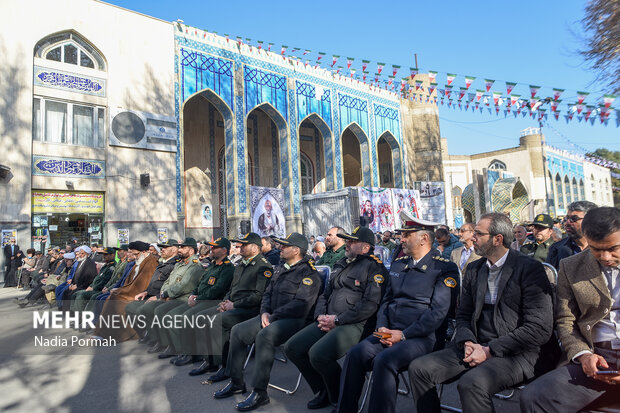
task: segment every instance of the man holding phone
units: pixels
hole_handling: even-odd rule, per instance
[[[594,401],[596,409],[604,407],[620,407],[620,340],[620,209],[612,207],[602,207],[589,210],[582,221],[581,227],[589,248],[580,253],[564,259],[560,263],[557,294],[556,327],[560,341],[566,352],[570,363],[548,373],[527,386],[520,400],[522,412],[557,412],[580,411]]]

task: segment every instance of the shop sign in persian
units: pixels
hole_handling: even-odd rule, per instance
[[[104,214],[104,195],[100,193],[74,192],[48,191],[32,191],[32,213],[79,213]]]
[[[105,178],[105,161],[101,160],[86,160],[67,158],[37,156],[33,156],[33,175],[68,177],[91,178]]]

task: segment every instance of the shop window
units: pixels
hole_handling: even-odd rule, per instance
[[[47,142],[100,148],[104,146],[105,126],[105,109],[100,107],[57,101],[35,97],[33,103],[33,140]]]

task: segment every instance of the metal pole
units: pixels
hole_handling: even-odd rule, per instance
[[[545,145],[545,141],[544,136],[542,132],[542,120],[539,120],[539,131],[541,138],[541,149],[543,165],[543,174],[545,186],[545,193],[546,199],[545,199],[547,214],[551,216],[549,201],[549,195],[547,183],[547,170],[546,163],[545,148],[544,150]]]

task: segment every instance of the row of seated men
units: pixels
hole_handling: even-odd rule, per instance
[[[248,345],[255,343],[255,367],[249,381],[253,392],[235,407],[241,411],[252,410],[269,402],[267,388],[276,345],[284,345],[284,352],[299,369],[316,395],[308,404],[309,409],[334,405],[338,411],[356,411],[367,371],[373,372],[368,411],[395,411],[398,374],[408,370],[417,411],[441,411],[435,385],[455,379],[464,412],[493,411],[492,394],[539,376],[534,384],[528,385],[521,397],[522,411],[578,411],[593,402],[612,404],[620,402],[615,386],[619,381],[619,322],[620,209],[595,207],[586,214],[581,226],[590,248],[560,262],[555,322],[557,338],[553,334],[554,321],[552,289],[541,263],[511,249],[513,225],[504,214],[485,214],[474,228],[474,247],[482,258],[468,265],[460,287],[457,266],[440,257],[432,247],[434,225],[421,220],[408,220],[400,231],[406,256],[393,262],[389,272],[372,253],[375,237],[367,227],[336,235],[346,241],[346,256],[335,263],[330,279],[321,294],[322,280],[306,253],[308,244],[304,236],[295,233],[275,241],[280,244],[282,264],[273,269],[260,253],[261,237],[252,233],[232,241],[240,244],[243,260],[235,268],[226,259],[231,242],[223,238],[212,243],[212,266],[198,271],[194,239],[162,246],[162,258],[168,248],[176,248],[178,257],[159,294],[149,297],[148,286],[123,304],[127,313],[144,314],[153,319],[172,314],[219,316],[223,359],[207,358],[189,374],[203,374],[221,363],[222,367],[208,379],[212,382],[231,380],[213,396],[222,399],[247,390],[243,370]],[[212,354],[215,338],[209,336],[209,329],[178,330],[151,325],[140,332],[142,342],[151,342],[149,349],[181,366]],[[137,242],[128,246],[138,269],[125,280],[135,279],[148,263],[148,244]],[[456,314],[456,332],[450,344],[443,349],[446,319],[454,305],[458,289],[462,289]],[[559,340],[567,363],[556,369],[541,362],[554,360],[544,351]],[[94,334],[116,336],[135,332],[99,329]],[[114,291],[104,305],[102,314],[106,314],[114,300]],[[336,360],[346,356],[342,369]]]

